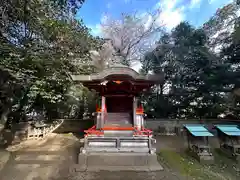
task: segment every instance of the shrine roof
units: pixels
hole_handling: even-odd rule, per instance
[[[115,66],[105,69],[101,72],[89,75],[73,75],[71,76],[73,80],[73,81],[80,82],[89,82],[94,81],[96,82],[110,79],[113,80],[120,80],[125,79],[137,81],[147,81],[155,83],[159,83],[163,82],[164,78],[163,74],[151,75],[147,75],[145,76],[141,75],[137,72],[131,68],[124,66]]]
[[[225,134],[229,136],[240,136],[240,130],[238,126],[239,125],[215,125],[215,127]]]
[[[208,131],[203,125],[197,124],[187,124],[183,126],[194,136],[199,137],[204,137],[213,136],[213,134]]]

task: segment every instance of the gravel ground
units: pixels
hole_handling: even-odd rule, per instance
[[[11,158],[7,165],[4,167],[0,173],[1,180],[123,180],[166,180],[175,180],[184,179],[176,175],[166,168],[162,171],[156,172],[108,172],[104,171],[100,172],[71,172],[70,170],[72,165],[76,164],[78,151],[80,146],[79,139],[72,135],[62,134],[53,134],[44,140],[38,141],[33,140],[20,145],[7,148],[11,153]],[[171,148],[174,144],[176,148],[176,143],[180,141],[176,140],[176,142],[172,141],[173,137],[169,138],[165,137],[163,138],[158,138],[158,144],[157,144],[159,148]],[[165,144],[162,142],[166,142]]]

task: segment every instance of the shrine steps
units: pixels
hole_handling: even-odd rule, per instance
[[[78,157],[79,164],[75,167],[74,171],[159,171],[163,170],[163,168],[159,163],[157,159],[157,155],[155,154],[139,153],[89,153],[87,154],[79,154],[79,159]]]
[[[133,137],[134,131],[132,130],[104,130],[103,133],[104,131],[104,136],[107,137]]]
[[[131,126],[133,125],[133,121],[131,115],[128,113],[112,113],[110,112],[106,114],[104,126],[121,126],[119,127]]]

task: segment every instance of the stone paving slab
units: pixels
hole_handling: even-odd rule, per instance
[[[10,158],[10,152],[4,150],[0,150],[0,172],[2,170],[9,160]]]

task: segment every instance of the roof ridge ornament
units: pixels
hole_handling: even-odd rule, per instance
[[[104,85],[104,86],[109,82],[106,80],[100,83],[102,84],[100,85]]]

